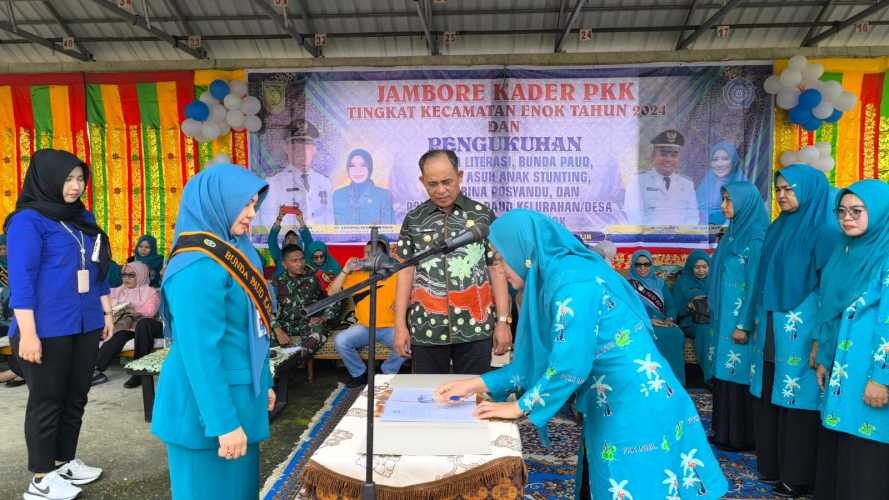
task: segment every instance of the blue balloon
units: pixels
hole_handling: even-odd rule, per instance
[[[229,85],[224,80],[218,79],[211,82],[209,89],[210,94],[216,99],[221,101],[229,94],[230,90]]]
[[[843,113],[839,110],[835,109],[831,115],[827,118],[824,120],[828,123],[835,123],[842,117]]]
[[[203,102],[199,101],[193,101],[186,109],[186,113],[189,107],[191,107],[191,115],[189,117],[202,122],[206,120],[209,116],[210,111],[208,105]]]
[[[814,118],[811,109],[798,105],[790,110],[788,116],[791,122],[798,125],[802,125]]]
[[[806,90],[800,94],[798,106],[806,108],[811,109],[817,106],[821,103],[822,99],[820,91],[816,89],[812,88]]]
[[[808,121],[802,125],[806,131],[813,132],[820,128],[822,124],[822,120],[817,118],[812,118],[814,119]]]

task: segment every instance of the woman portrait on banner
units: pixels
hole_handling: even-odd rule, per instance
[[[147,234],[140,237],[137,242],[134,254],[126,262],[140,262],[147,266],[149,271],[149,283],[151,287],[159,287],[161,282],[161,274],[164,264],[164,257],[158,254],[157,239],[153,236]]]
[[[685,381],[684,334],[674,321],[677,311],[672,295],[665,281],[656,275],[652,254],[646,250],[640,250],[631,255],[629,282],[637,293],[650,317],[650,321],[653,326],[654,341],[662,355],[666,358],[672,371],[684,386]]]
[[[710,323],[710,314],[708,296],[708,285],[712,271],[710,257],[704,250],[695,250],[688,255],[682,273],[676,278],[671,291],[674,301],[677,305],[677,323],[687,337],[694,339],[695,350],[698,363],[702,370],[704,383],[708,383],[713,377],[713,354],[710,348],[714,346],[713,332]]]
[[[820,292],[821,305],[816,317],[823,326],[817,352],[817,377],[824,394],[821,418],[823,424],[819,444],[815,494],[817,499],[869,499],[886,498],[889,491],[889,359],[889,225],[889,185],[880,180],[862,180],[842,191],[835,213],[845,235],[822,271]]]
[[[346,167],[350,183],[346,186],[336,189],[333,193],[334,223],[343,225],[360,224],[364,225],[395,224],[392,199],[389,191],[376,186],[372,180],[373,168],[373,159],[369,152],[363,149],[354,149],[348,155]]]
[[[741,160],[734,145],[727,142],[721,142],[710,146],[709,167],[703,179],[696,190],[697,198],[701,213],[701,224],[722,225],[727,222],[721,210],[722,196],[721,188],[728,183],[745,180],[746,177],[742,169]]]
[[[841,233],[833,210],[837,192],[831,188],[825,174],[808,165],[794,164],[780,170],[774,176],[775,198],[781,210],[780,214],[767,230],[756,285],[758,328],[753,342],[754,354],[751,392],[756,398],[756,439],[757,465],[761,478],[778,483],[773,493],[783,496],[799,496],[811,490],[815,477],[817,442],[820,425],[819,409],[821,396],[810,354],[817,329],[817,294],[821,272],[834,249],[840,246]]]
[[[267,306],[268,288],[260,273],[262,259],[249,241],[249,230],[267,188],[266,183],[245,169],[234,165],[221,164],[206,169],[190,180],[183,191],[176,227],[174,248],[162,281],[162,312],[172,344],[159,379],[151,430],[166,446],[173,499],[256,498],[259,490],[259,443],[269,437],[268,413],[274,405],[269,359],[268,319],[271,314]]]
[[[446,383],[435,390],[438,400],[478,393],[489,393],[499,402],[512,393],[524,394],[514,402],[480,403],[475,414],[482,419],[516,419],[526,415],[535,426],[545,446],[549,446],[546,424],[574,394],[577,409],[583,416],[582,442],[577,460],[575,498],[680,498],[717,499],[727,492],[727,482],[708,443],[695,406],[652,341],[652,326],[645,308],[628,282],[556,221],[540,213],[521,209],[507,212],[492,223],[489,240],[495,252],[495,264],[502,267],[511,286],[521,292],[514,360],[504,367],[477,377]]]
[[[81,492],[79,487],[101,478],[102,469],[85,465],[77,455],[78,441],[100,339],[110,339],[113,326],[106,276],[111,254],[108,238],[81,200],[89,179],[88,166],[72,153],[44,148],[32,156],[14,212],[7,217],[5,227],[9,242],[8,265],[11,292],[10,305],[15,315],[9,329],[12,350],[18,358],[29,392],[24,424],[29,470],[35,474],[23,498],[73,498]]]
[[[765,233],[769,223],[769,218],[759,191],[751,182],[731,182],[722,187],[723,198],[722,208],[725,219],[729,221],[728,231],[721,240],[714,254],[713,271],[708,295],[711,302],[713,316],[710,327],[714,340],[714,367],[712,439],[716,446],[730,451],[749,450],[754,447],[754,397],[749,394],[751,374],[756,370],[750,341],[755,328],[755,285]]]

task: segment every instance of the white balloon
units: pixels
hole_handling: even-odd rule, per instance
[[[770,75],[765,81],[763,86],[765,91],[769,94],[777,94],[781,89],[783,87],[779,79],[779,75]]]
[[[797,159],[797,153],[793,151],[786,151],[781,154],[780,158],[780,162],[783,166],[787,166],[792,164],[799,163]]]
[[[812,112],[815,117],[821,119],[825,119],[829,117],[834,111],[834,107],[831,103],[826,101],[822,101],[821,103],[812,109]]]
[[[855,105],[856,101],[856,95],[852,93],[847,91],[843,91],[834,101],[835,108],[843,112],[847,112],[851,110]]]
[[[231,131],[231,126],[228,124],[226,119],[223,119],[223,121],[216,124],[219,130],[219,132],[218,136],[220,137],[228,135]]]
[[[822,86],[822,82],[817,79],[810,79],[804,78],[801,83],[800,86],[807,90],[810,89],[815,89],[821,91]]]
[[[776,101],[777,105],[781,108],[787,110],[791,109],[798,104],[800,92],[794,88],[784,88],[777,94]]]
[[[193,119],[189,118],[182,122],[181,129],[183,133],[187,136],[192,137],[196,136],[199,131],[201,127],[201,123]]]
[[[209,91],[204,91],[199,98],[199,101],[203,102],[209,106],[213,106],[214,105],[219,104],[219,101],[212,96]]]
[[[807,65],[807,60],[805,56],[799,54],[790,58],[788,66],[790,68],[801,70]]]
[[[231,111],[239,109],[242,103],[242,99],[241,98],[230,93],[224,98],[224,102],[225,108]]]
[[[785,88],[797,87],[801,83],[802,79],[802,75],[801,71],[792,68],[788,68],[783,71],[780,76],[780,80],[782,84]]]
[[[226,115],[226,111],[225,107],[220,104],[216,104],[210,108],[210,112],[209,116],[208,121],[218,123],[225,120]]]
[[[799,152],[798,158],[804,163],[811,165],[815,163],[820,157],[820,153],[815,146],[807,146],[802,149]]]
[[[262,122],[257,115],[246,116],[245,124],[245,128],[250,132],[254,133],[259,131],[262,127]]]
[[[229,126],[233,129],[237,130],[243,128],[245,117],[244,113],[239,110],[232,110],[227,113],[226,120]]]
[[[830,157],[832,148],[830,142],[819,142],[814,145],[818,150],[821,158]]]
[[[215,123],[211,122],[204,122],[202,126],[202,135],[207,138],[211,140],[215,140],[219,135],[219,129]]]
[[[823,82],[822,89],[821,88],[822,96],[822,101],[834,102],[839,96],[843,92],[843,88],[839,82],[832,80]]]
[[[835,162],[831,157],[823,157],[812,163],[813,167],[825,173],[830,171],[834,168]]]
[[[259,99],[253,96],[248,96],[243,98],[240,109],[242,111],[247,115],[255,115],[260,111],[261,107],[261,103]]]
[[[247,83],[242,80],[231,80],[229,84],[230,93],[238,97],[242,98],[247,95],[248,89]]]
[[[823,75],[824,71],[824,66],[817,63],[813,63],[805,66],[802,71],[803,77],[806,80],[817,80]]]

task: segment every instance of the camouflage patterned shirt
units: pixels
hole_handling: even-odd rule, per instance
[[[326,297],[313,274],[306,273],[300,276],[292,277],[286,272],[273,280],[272,285],[277,295],[277,312],[272,328],[281,328],[291,336],[305,337],[313,333],[313,329],[327,329],[330,322],[339,316],[339,308],[335,305],[315,315],[325,321],[320,325],[310,326],[307,318],[302,311],[303,307]]]

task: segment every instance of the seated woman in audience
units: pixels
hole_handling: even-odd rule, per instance
[[[667,360],[673,372],[683,385],[685,382],[684,337],[682,330],[678,328],[674,320],[676,310],[672,296],[664,280],[657,276],[653,268],[653,256],[648,250],[639,250],[632,255],[629,281],[633,288],[637,292],[649,315],[653,330],[653,338],[660,352]]]
[[[755,328],[755,301],[753,296],[762,247],[769,218],[759,191],[751,182],[733,182],[723,186],[723,213],[730,222],[727,233],[721,240],[714,256],[714,269],[709,291],[713,316],[710,329],[714,334],[715,351],[714,356],[713,418],[712,423],[714,445],[731,450],[750,450],[755,444],[754,425],[754,399],[749,392],[751,376],[755,364],[751,339]]]
[[[306,244],[306,262],[313,272],[321,287],[322,291],[326,292],[330,284],[341,271],[343,270],[338,262],[329,252],[326,245],[320,241],[314,241],[310,239]]]
[[[126,262],[140,262],[146,265],[149,271],[149,283],[151,287],[159,288],[161,280],[160,272],[164,265],[164,260],[163,256],[158,254],[156,238],[150,235],[144,235],[139,238],[134,255],[129,258]]]
[[[158,292],[149,286],[149,268],[141,262],[132,262],[125,265],[121,274],[124,284],[111,291],[111,302],[115,317],[113,337],[102,344],[100,348],[92,381],[92,385],[104,384],[108,379],[104,372],[113,361],[118,358],[125,344],[130,340],[137,339],[133,358],[139,358],[151,352],[155,334],[162,334],[162,329],[147,324],[138,329],[138,325],[146,319],[154,318],[157,314],[160,301]],[[125,387],[130,388],[138,386],[139,377],[132,377],[125,383]]]
[[[269,252],[275,264],[274,277],[278,277],[285,272],[282,262],[281,246],[278,240],[281,229],[281,222],[286,214],[285,205],[282,205],[279,210],[278,216],[270,229],[267,243]],[[285,234],[283,246],[294,245],[300,245],[304,248],[308,243],[312,241],[312,236],[304,220],[302,212],[296,209],[296,217],[299,223],[299,234],[291,229]]]
[[[836,216],[845,236],[822,271],[820,290],[821,306],[816,316],[822,325],[817,353],[817,381],[824,393],[821,411],[822,430],[819,439],[817,472],[815,476],[815,498],[820,499],[885,499],[889,493],[889,376],[889,242],[889,185],[879,180],[861,180],[842,191],[836,211]]]
[[[9,308],[9,302],[10,294],[7,264],[7,248],[5,235],[0,235],[0,337],[7,336],[9,323],[12,316],[12,312]],[[0,371],[0,383],[4,383],[9,387],[16,387],[25,384],[16,356],[7,356],[7,362],[10,369]]]
[[[704,381],[709,382],[713,375],[713,356],[710,349],[713,344],[708,314],[707,290],[710,273],[710,257],[704,250],[695,250],[687,257],[683,270],[673,285],[671,293],[677,306],[677,323],[687,337],[694,339],[695,350],[698,363],[703,373]]]
[[[489,240],[495,252],[494,263],[502,268],[511,286],[522,292],[513,362],[502,368],[483,375],[444,384],[434,391],[440,401],[486,392],[501,401],[512,393],[523,396],[512,402],[485,402],[479,404],[475,414],[482,419],[516,419],[526,416],[537,429],[543,443],[548,447],[547,422],[562,408],[572,395],[576,395],[576,407],[583,416],[582,438],[577,459],[575,497],[582,499],[718,499],[727,492],[728,484],[708,444],[695,406],[653,343],[651,320],[633,288],[618,274],[553,219],[529,210],[510,210],[492,223]]]

